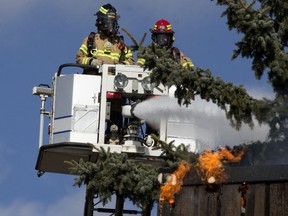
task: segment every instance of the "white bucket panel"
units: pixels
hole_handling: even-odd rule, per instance
[[[55,89],[54,104],[54,118],[52,128],[52,136],[51,143],[70,142],[93,143],[97,143],[98,135],[99,111],[99,99],[101,83],[101,76],[86,75],[80,74],[71,74],[67,75],[63,75],[56,78],[54,89]]]

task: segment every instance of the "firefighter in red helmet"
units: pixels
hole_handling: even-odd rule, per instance
[[[174,35],[174,31],[172,29],[172,25],[168,21],[164,19],[160,19],[154,24],[153,29],[150,29],[152,41],[153,43],[149,46],[155,45],[160,46],[158,47],[163,48],[170,49],[172,58],[178,63],[184,67],[192,67],[194,66],[191,60],[182,53],[178,48],[172,46],[175,39]],[[144,65],[146,60],[142,58],[138,58],[137,63],[139,65]],[[141,53],[145,53],[145,47],[144,49]]]
[[[161,47],[172,47],[172,46],[174,39],[174,32],[172,29],[172,25],[166,20],[162,19],[160,20],[159,20],[154,24],[153,29],[150,30],[152,34],[151,37],[153,42],[157,44]]]
[[[95,14],[97,18],[95,26],[97,27],[98,33],[91,32],[83,41],[76,55],[76,62],[79,64],[91,65],[98,66],[104,64],[134,64],[134,58],[131,50],[125,45],[123,36],[120,36],[118,31],[119,27],[118,22],[119,17],[115,8],[111,4],[107,4],[100,7],[99,11]],[[94,72],[84,70],[84,74],[87,73],[89,74]]]

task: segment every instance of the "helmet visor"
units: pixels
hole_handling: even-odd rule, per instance
[[[172,41],[171,39],[171,35],[166,33],[159,33],[155,34],[153,38],[155,39],[153,41],[161,47],[166,47],[170,46]]]
[[[102,32],[108,36],[112,36],[117,34],[118,30],[118,23],[116,19],[114,18],[102,18],[101,21],[101,23],[99,27]]]
[[[104,29],[111,32],[116,30],[114,29],[117,29],[117,26],[118,24],[116,19],[112,19],[108,18],[109,19],[104,19],[102,25],[103,29]]]

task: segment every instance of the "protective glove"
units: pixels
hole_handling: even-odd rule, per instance
[[[98,59],[94,59],[90,62],[90,66],[91,65],[98,67],[103,64],[103,61],[102,61]]]

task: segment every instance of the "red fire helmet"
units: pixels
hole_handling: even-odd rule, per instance
[[[172,26],[167,20],[163,19],[159,20],[154,24],[153,30],[152,28],[151,31],[153,33],[173,33],[171,34],[175,33],[172,31]]]

